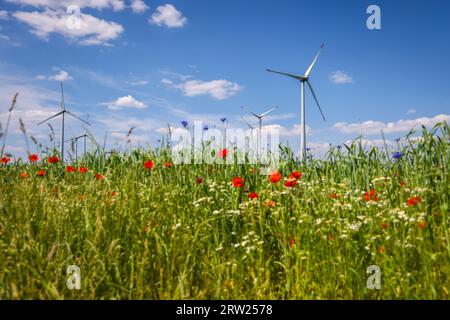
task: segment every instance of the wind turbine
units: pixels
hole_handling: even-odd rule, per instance
[[[325,46],[322,44],[319,49],[315,57],[310,65],[307,69],[304,75],[300,75],[282,72],[277,71],[268,69],[266,69],[267,71],[287,76],[295,79],[300,81],[301,86],[301,132],[300,157],[300,161],[303,161],[306,153],[306,136],[305,113],[305,105],[304,86],[305,82],[306,82],[313,96],[315,101],[325,123],[326,120],[318,101],[312,86],[309,81],[309,77],[313,67],[315,64],[319,56],[321,49]]]
[[[62,122],[61,129],[62,127],[61,138],[61,159],[63,163],[64,161],[64,145],[65,139],[64,141],[65,120],[65,115],[66,113],[90,126],[90,124],[84,120],[78,117],[70,111],[66,110],[64,100],[63,82],[61,82],[61,111],[44,120],[37,124],[38,125],[39,125],[46,122],[55,117],[62,115]]]
[[[268,114],[278,109],[280,107],[276,106],[274,107],[261,114],[257,114],[249,110],[246,107],[242,106],[241,105],[241,109],[245,110],[257,118],[259,123],[258,140],[258,145],[257,147],[259,152],[257,153],[260,153],[261,145],[261,137],[262,123],[262,119]],[[246,124],[250,126],[248,123]]]

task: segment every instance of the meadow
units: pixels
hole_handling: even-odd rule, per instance
[[[56,153],[53,158],[37,154],[23,160],[1,159],[0,167],[0,299],[449,299],[450,279],[449,189],[450,129],[446,122],[428,130],[422,127],[418,137],[410,133],[399,142],[398,149],[364,148],[357,139],[353,144],[331,148],[325,159],[308,158],[303,164],[298,163],[287,148],[282,148],[283,158],[277,172],[261,176],[258,164],[174,164],[167,149],[141,150],[108,154],[94,151],[71,163],[61,163]],[[66,285],[68,265],[79,265],[81,273],[81,290],[69,290]],[[367,288],[367,267],[377,265],[381,271],[381,290]]]

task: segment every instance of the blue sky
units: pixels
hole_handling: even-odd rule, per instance
[[[106,130],[110,144],[123,142],[126,131],[135,125],[133,145],[155,144],[168,124],[178,127],[181,120],[202,120],[209,125],[219,125],[219,117],[226,116],[233,127],[245,127],[240,106],[244,105],[256,112],[261,112],[275,105],[281,107],[268,118],[266,124],[278,127],[284,140],[298,150],[299,140],[299,84],[294,80],[266,72],[268,67],[284,71],[303,74],[322,42],[326,44],[311,76],[311,80],[328,121],[324,124],[308,91],[306,98],[308,134],[308,145],[322,152],[328,143],[338,144],[358,136],[361,131],[373,144],[379,144],[381,128],[390,142],[405,134],[412,126],[422,123],[428,125],[450,118],[450,82],[449,1],[376,1],[278,1],[198,0],[192,1],[70,0],[2,0],[0,4],[0,121],[4,127],[9,101],[16,91],[20,93],[6,150],[14,154],[22,153],[25,145],[17,125],[19,116],[24,120],[28,131],[45,143],[49,128],[35,125],[57,110],[59,103],[59,80],[64,80],[67,108],[93,123],[91,129],[98,140],[102,142]],[[381,8],[381,30],[368,30],[366,8],[373,3]],[[66,10],[71,4],[80,7],[82,24],[79,29],[69,29],[66,23],[69,16]],[[69,121],[68,137],[83,132],[78,122]],[[52,124],[59,135],[59,120]]]

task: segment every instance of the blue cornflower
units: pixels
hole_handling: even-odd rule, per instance
[[[224,122],[228,120],[224,117],[223,116],[220,120],[224,123]]]
[[[188,122],[186,120],[182,120],[184,121],[181,121],[181,124],[184,125],[182,126],[186,128],[188,126]]]
[[[403,153],[399,152],[394,152],[393,154],[393,158],[396,159],[401,159],[399,158],[403,157]]]
[[[209,129],[208,125],[204,125],[203,127],[203,131],[207,131]]]

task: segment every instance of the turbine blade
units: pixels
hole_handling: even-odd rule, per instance
[[[273,111],[278,109],[278,106],[275,107],[267,111],[260,115],[261,118],[270,113],[273,112]]]
[[[242,106],[241,105],[241,109],[245,110],[251,114],[259,119],[260,117],[260,115],[258,115],[255,113],[247,109],[246,107]]]
[[[90,126],[90,124],[86,121],[80,118],[71,112],[67,110],[63,110],[63,112],[65,112],[72,116],[73,117],[85,123]]]
[[[38,123],[37,125],[39,125],[43,123],[48,121],[49,120],[62,114],[64,111],[61,111],[56,114]]]
[[[314,98],[318,108],[321,114],[324,121],[325,123],[326,121],[326,120],[322,110],[320,106],[314,91],[312,85],[308,82],[310,81],[306,81],[310,90],[311,90],[311,92]]]
[[[255,129],[255,127],[251,125],[242,117],[241,118],[247,125],[250,129]]]
[[[266,71],[283,75],[293,78],[297,80],[301,80],[299,81],[306,79],[306,77],[304,76],[293,74],[277,71],[269,69],[266,69]]]
[[[316,62],[320,54],[321,49],[324,47],[324,44],[322,44],[317,53],[314,59],[311,64],[308,68],[305,73],[305,76],[306,78],[309,77],[310,74],[314,65]]]

